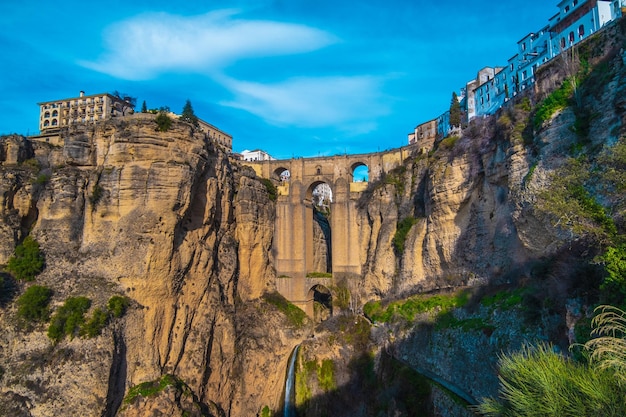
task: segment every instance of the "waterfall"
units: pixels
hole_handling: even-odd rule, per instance
[[[300,345],[296,345],[291,355],[288,366],[287,371],[285,386],[284,414],[284,417],[296,417],[295,402],[295,372],[297,355]]]

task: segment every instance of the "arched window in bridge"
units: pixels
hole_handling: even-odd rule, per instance
[[[357,163],[352,166],[352,182],[368,182],[369,178],[369,170],[367,166],[368,165],[366,165],[362,163]]]

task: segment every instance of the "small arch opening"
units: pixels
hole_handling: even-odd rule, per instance
[[[272,175],[272,180],[282,183],[288,182],[290,179],[290,171],[284,167],[280,167],[280,168],[275,169]]]
[[[319,284],[312,287],[309,291],[308,300],[313,303],[313,313],[314,321],[317,323],[324,321],[332,317],[333,311],[331,291],[323,285]]]
[[[357,163],[352,166],[352,182],[368,182],[369,180],[369,170],[368,166],[363,163]]]

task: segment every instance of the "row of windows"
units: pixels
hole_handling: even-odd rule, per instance
[[[92,116],[88,118],[85,117],[70,119],[69,120],[70,123],[74,123],[90,121],[94,121],[102,118],[98,116]],[[43,124],[44,127],[51,127],[58,126],[59,122],[58,119],[54,119],[50,120],[45,120]],[[68,120],[66,119],[62,121],[64,125],[68,124]]]
[[[100,103],[104,103],[106,99],[98,97],[94,97],[96,98],[79,99],[62,102],[54,103],[47,104],[42,106],[42,110],[54,109],[56,108],[76,106],[83,105],[90,105]]]

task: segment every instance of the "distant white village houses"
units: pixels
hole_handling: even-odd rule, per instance
[[[518,41],[516,54],[509,59],[506,66],[494,67],[486,67],[478,71],[476,78],[468,81],[465,87],[461,89],[459,100],[464,113],[464,118],[467,123],[474,118],[493,114],[510,99],[534,84],[536,71],[538,67],[548,62],[579,42],[600,30],[609,23],[621,17],[626,11],[626,0],[564,0],[558,3],[559,12],[550,18],[547,25],[536,31],[528,34]],[[430,142],[450,135],[449,110],[442,115],[419,125],[408,136],[409,145],[418,142],[426,147],[431,146]]]

